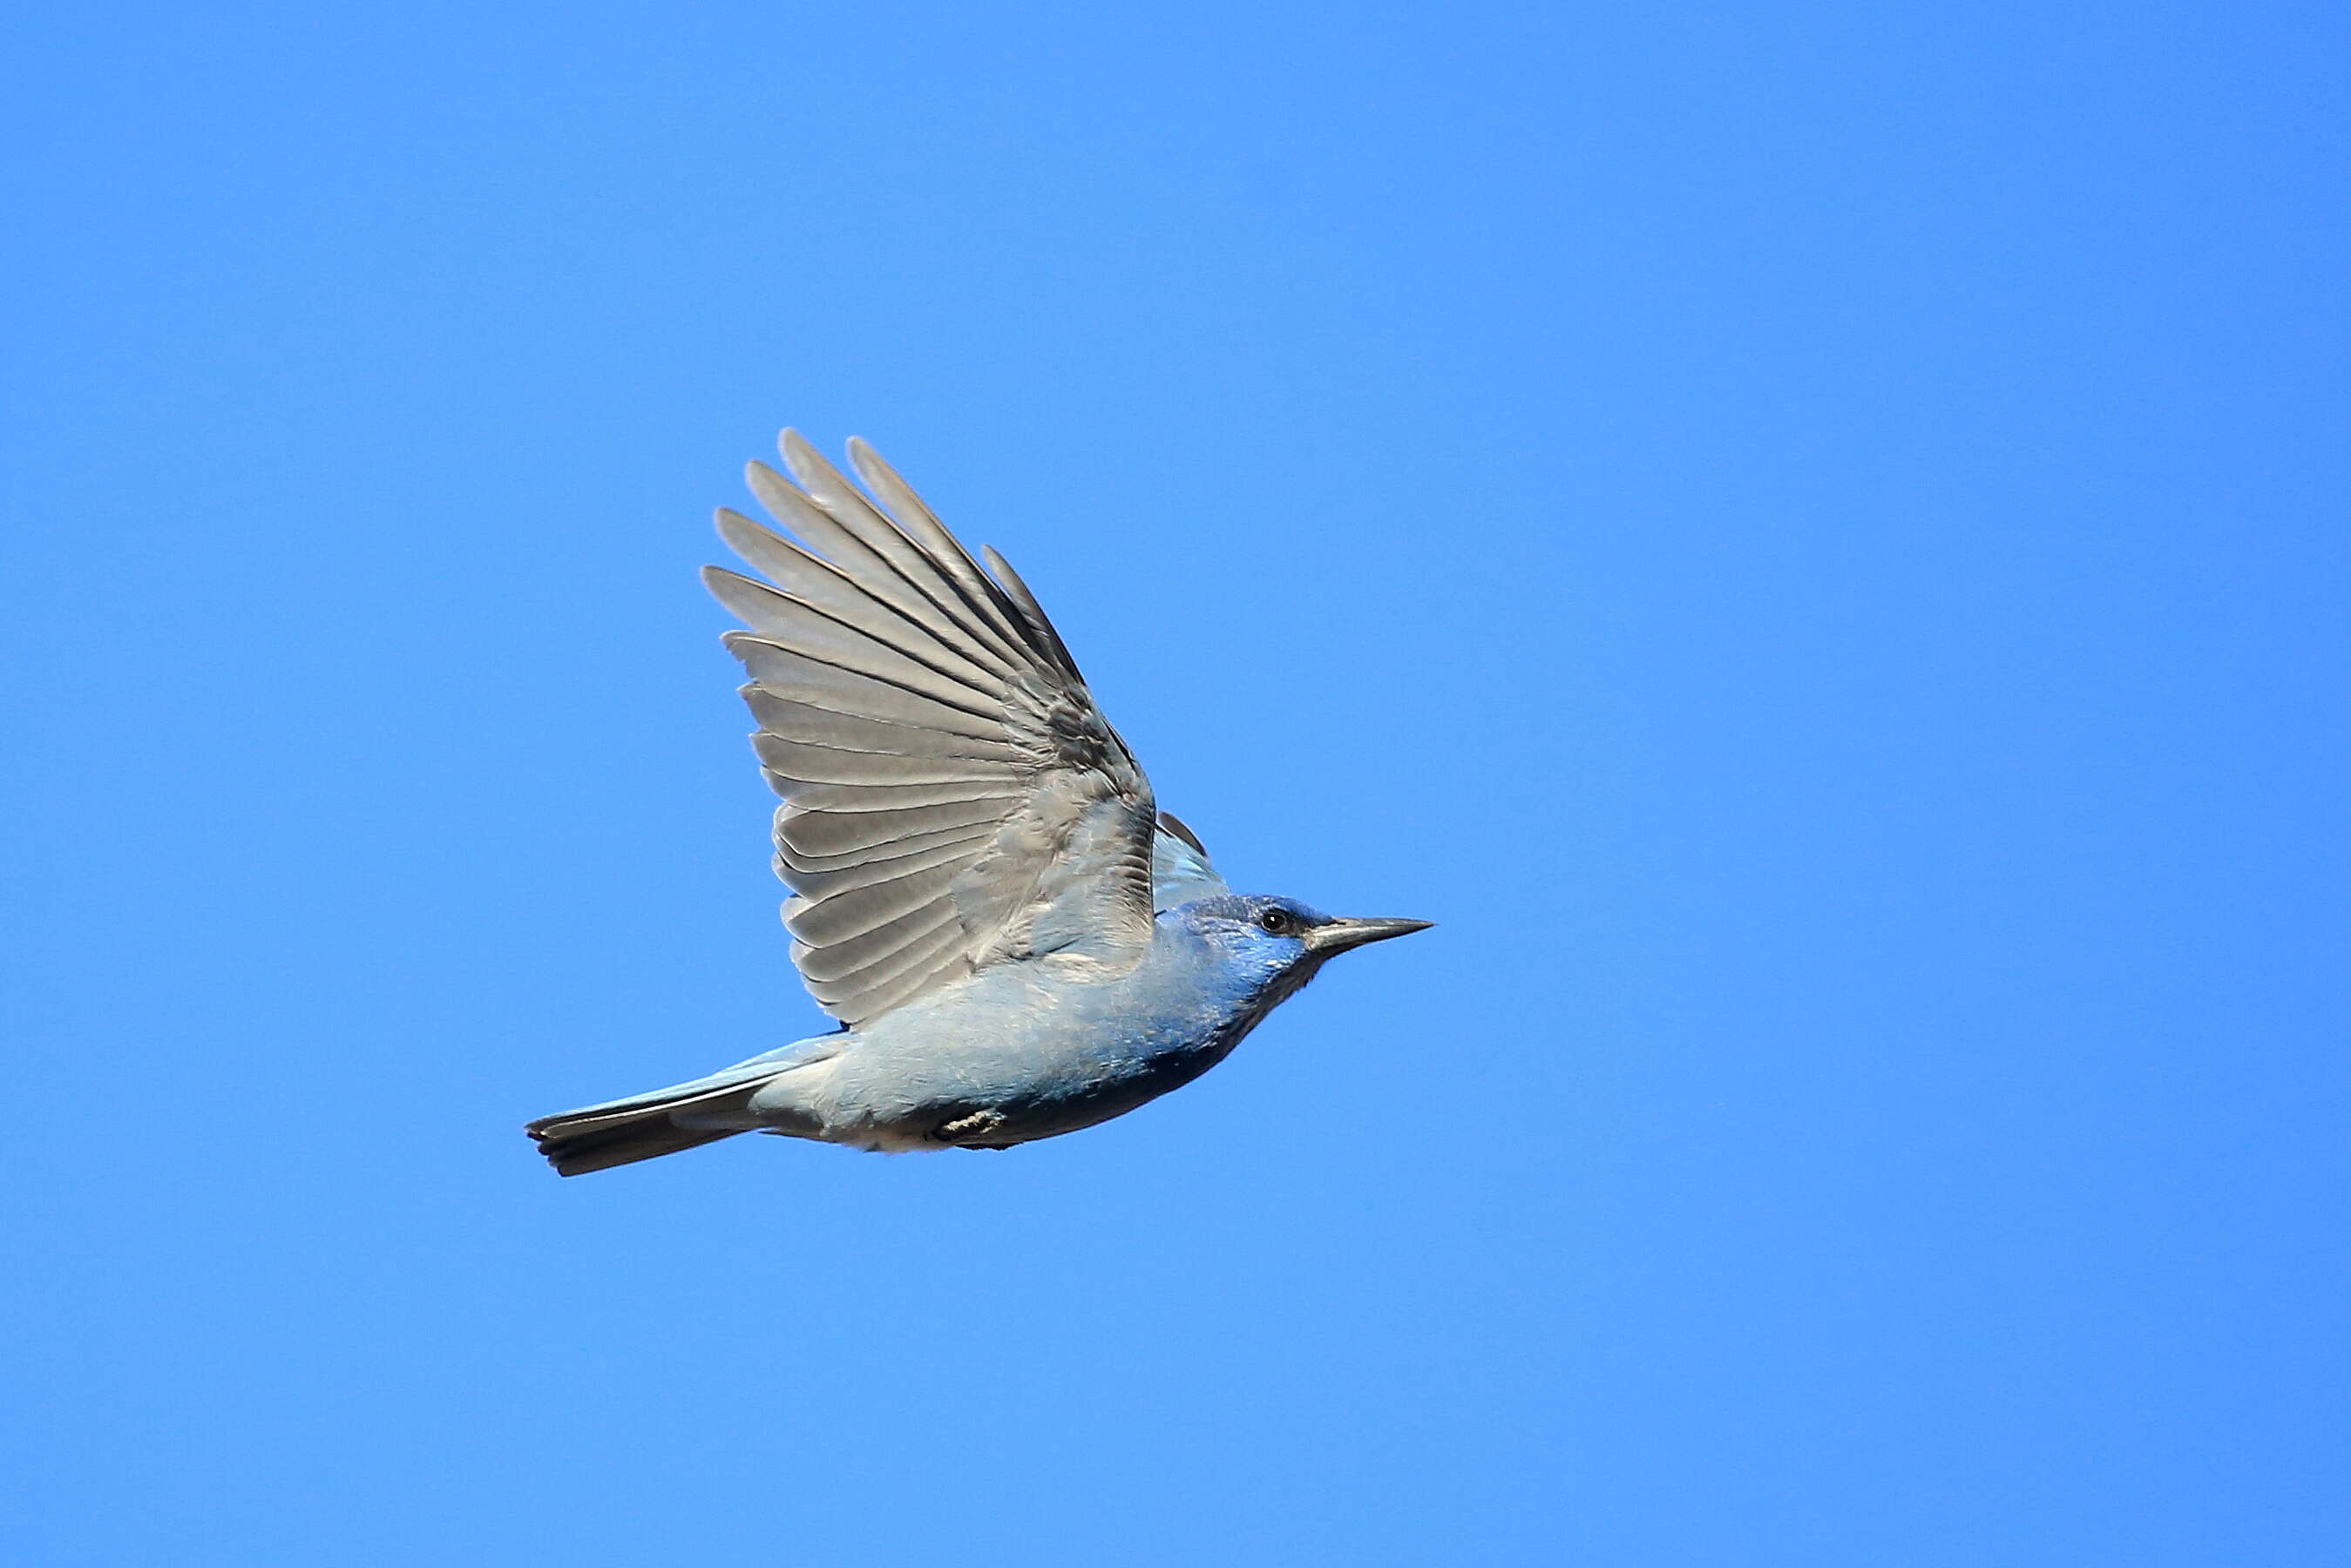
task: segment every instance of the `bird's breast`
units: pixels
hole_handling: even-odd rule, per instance
[[[841,1061],[831,1086],[837,1096],[834,1121],[851,1141],[888,1147],[998,1147],[1057,1136],[1109,1120],[1196,1078],[1224,1058],[1255,1021],[1255,1014],[1222,1004],[1204,988],[1129,982],[1095,987],[1034,988],[1014,981],[976,988],[955,1004],[889,1016],[869,1027],[859,1047]]]

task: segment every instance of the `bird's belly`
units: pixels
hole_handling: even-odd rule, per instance
[[[969,1147],[999,1147],[1077,1131],[1119,1116],[1198,1077],[1223,1058],[1230,1047],[1226,1045],[1168,1053],[1047,1092],[1019,1096],[984,1109],[970,1128],[941,1141]]]
[[[1196,1078],[1230,1053],[1235,1039],[1215,1039],[1139,1051],[1116,1042],[1095,1049],[1048,1053],[929,1052],[922,1062],[897,1073],[877,1060],[847,1075],[858,1081],[826,1118],[831,1140],[895,1153],[946,1147],[1001,1148],[1076,1131],[1119,1116]]]

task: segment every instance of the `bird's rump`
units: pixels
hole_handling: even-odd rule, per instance
[[[1135,960],[1151,940],[1155,811],[1148,780],[1094,703],[1062,642],[1025,586],[991,550],[984,572],[897,474],[859,441],[850,450],[870,500],[794,432],[786,431],[781,449],[797,485],[760,463],[750,467],[752,490],[807,548],[730,511],[718,514],[721,535],[768,583],[713,566],[704,575],[714,594],[747,625],[725,639],[753,676],[744,692],[759,727],[753,739],[768,779],[785,802],[775,818],[778,873],[795,893],[784,909],[796,963],[820,1004],[853,1027],[991,961],[1048,951],[1078,951],[1113,967]]]

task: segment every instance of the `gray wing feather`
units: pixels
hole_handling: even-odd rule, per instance
[[[832,662],[825,657],[746,632],[728,633],[722,640],[748,667],[756,683],[771,691],[789,691],[798,699],[846,717],[865,718],[918,731],[942,731],[965,739],[992,742],[1001,731],[1001,719],[980,709],[977,702],[953,701]]]
[[[808,576],[825,585],[831,603],[797,597],[724,568],[707,567],[703,576],[711,592],[757,632],[820,651],[841,663],[925,690],[943,687],[953,701],[977,695],[985,702],[1002,688],[1003,675],[944,646],[934,633],[893,617],[872,614],[864,607],[844,601],[850,584],[828,582],[818,573]]]
[[[982,546],[989,569],[997,576],[1031,636],[1070,678],[1082,686],[1082,678],[1068,650],[1033,595],[1008,561],[990,546]]]
[[[1004,602],[1004,595],[908,483],[863,441],[852,437],[848,444],[849,455],[860,476],[889,512],[918,539],[926,554],[938,564],[963,601],[980,615],[993,631],[1011,645],[1019,645],[1023,639]]]
[[[1024,641],[997,605],[1003,596],[991,586],[984,586],[977,597],[966,592],[942,557],[926,551],[864,496],[796,432],[786,431],[779,444],[788,466],[813,502],[888,564],[904,584],[977,645],[991,647],[1019,667]],[[949,556],[962,554],[958,545]]]
[[[752,491],[799,542],[723,510],[720,535],[768,583],[715,567],[705,574],[712,592],[747,626],[725,639],[754,679],[743,691],[760,729],[753,739],[767,777],[785,801],[776,819],[777,867],[795,894],[784,909],[797,965],[820,1003],[852,1026],[996,961],[1052,951],[1114,969],[1136,961],[1150,940],[1156,828],[1149,784],[1122,740],[1102,717],[1059,636],[1031,594],[992,551],[985,572],[901,478],[860,441],[850,452],[871,500],[792,431],[779,444],[796,484],[759,463],[748,469]]]
[[[938,836],[918,845],[891,845],[886,851],[842,857],[838,861],[814,865],[804,861],[790,869],[803,901],[810,905],[835,895],[850,893],[865,885],[942,866],[958,867],[977,852],[971,846],[987,844],[993,833],[971,832]]]
[[[941,836],[1001,822],[1008,809],[995,799],[982,798],[946,805],[846,812],[796,809],[789,846],[795,861],[836,860],[852,853],[907,843],[927,836]]]
[[[799,594],[820,609],[846,619],[886,641],[910,625],[934,643],[946,625],[921,607],[904,610],[863,587],[841,568],[730,510],[718,511],[719,531],[729,545],[761,572],[777,580],[795,580]],[[991,645],[972,649],[972,656],[999,675],[1010,674],[1018,664]],[[802,510],[814,511],[802,497]],[[857,546],[868,559],[879,560]]]
[[[840,712],[774,695],[754,685],[745,691],[764,733],[794,745],[840,753],[842,758],[882,757],[894,763],[930,761],[943,767],[961,764],[996,769],[998,764],[1025,763],[1027,754],[1012,742],[959,736],[950,747],[936,733],[910,726]]]

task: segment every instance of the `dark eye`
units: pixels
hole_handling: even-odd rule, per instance
[[[1258,919],[1258,924],[1269,934],[1280,935],[1290,933],[1297,924],[1296,919],[1287,910],[1278,908],[1272,908],[1262,912]]]

